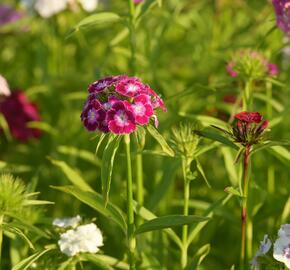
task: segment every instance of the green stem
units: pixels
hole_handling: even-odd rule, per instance
[[[253,110],[252,109],[253,105],[252,88],[252,81],[250,78],[245,84],[245,88],[243,92],[243,111]]]
[[[186,158],[182,158],[182,165],[184,184],[184,205],[183,214],[186,216],[188,216],[189,212],[189,208],[190,188],[190,182],[187,178],[187,162]],[[184,225],[182,228],[182,243],[183,245],[181,257],[181,263],[182,269],[185,269],[187,265],[188,258],[188,225]]]
[[[1,263],[2,255],[1,257],[2,253],[2,249],[3,235],[2,224],[4,220],[4,215],[0,215],[0,270],[1,268]]]
[[[144,202],[144,198],[143,183],[143,160],[142,153],[138,153],[136,156],[136,180],[137,186],[136,184],[137,197],[137,201],[140,206],[142,206]],[[141,219],[139,218],[138,217],[136,222],[138,226],[139,224],[140,226]]]
[[[134,0],[128,0],[129,10],[129,38],[131,54],[130,68],[133,75],[135,75],[136,71],[136,45],[135,26],[135,7]]]
[[[131,162],[130,141],[130,135],[124,135],[124,140],[126,152],[127,174],[127,227],[128,225],[127,231],[128,251],[128,255],[130,267],[130,270],[134,270],[136,269],[135,264],[135,258],[134,253],[136,246],[136,240],[134,234],[134,228],[135,230],[134,221],[133,199],[133,190],[132,169]]]
[[[246,146],[244,154],[243,175],[243,194],[241,218],[241,244],[240,265],[240,270],[244,270],[247,262],[246,254],[246,250],[247,230],[247,205],[248,193],[249,185],[248,170],[250,158],[250,151],[251,147],[250,146]]]

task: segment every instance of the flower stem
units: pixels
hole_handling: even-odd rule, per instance
[[[241,244],[240,265],[240,269],[243,270],[245,269],[246,261],[246,249],[247,229],[247,201],[249,185],[248,170],[250,158],[250,150],[251,148],[248,144],[245,149],[244,155],[243,172],[243,194],[241,218]]]
[[[243,92],[243,111],[253,110],[252,109],[252,105],[253,101],[252,94],[252,81],[250,78],[245,84],[245,88]]]
[[[0,215],[0,270],[1,268],[1,263],[2,255],[1,257],[2,253],[2,247],[3,237],[3,233],[2,226],[4,218],[4,215]]]
[[[136,179],[137,187],[136,185],[137,195],[137,201],[140,206],[142,206],[144,201],[143,181],[143,160],[142,153],[138,153],[136,156]],[[136,221],[137,225],[140,225],[141,219],[139,218],[138,217]]]
[[[187,178],[187,162],[186,158],[182,158],[182,165],[184,184],[184,203],[183,214],[188,217],[189,209],[190,187],[190,182]],[[187,243],[188,237],[188,225],[184,225],[182,228],[182,245],[183,245],[181,257],[181,263],[182,269],[185,269],[187,265],[187,263],[188,257],[187,259],[188,253],[188,241]]]
[[[130,65],[131,71],[135,76],[136,70],[136,46],[135,27],[135,5],[133,0],[128,0],[129,10],[129,38],[131,54],[131,58]]]
[[[130,135],[124,135],[124,140],[126,152],[127,174],[127,227],[128,225],[127,231],[128,251],[128,255],[130,267],[130,270],[134,270],[136,269],[135,264],[135,258],[134,253],[136,246],[136,240],[134,234],[134,220],[133,199],[133,191],[132,170],[131,162],[130,141]]]

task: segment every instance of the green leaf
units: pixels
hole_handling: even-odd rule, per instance
[[[5,136],[7,139],[7,140],[11,140],[12,138],[11,136],[9,127],[7,122],[4,116],[5,115],[0,114],[0,127],[3,131]]]
[[[85,150],[70,146],[69,146],[62,145],[57,148],[57,151],[61,153],[62,154],[68,155],[80,158],[91,163],[92,164],[97,166],[101,166],[101,161],[92,153],[86,150]]]
[[[121,140],[122,136],[115,136],[110,138],[105,148],[103,153],[101,171],[102,187],[102,191],[105,203],[105,206],[108,202],[109,198],[109,194],[110,188],[114,162],[116,153],[119,147],[120,141]]]
[[[290,153],[285,147],[281,146],[277,145],[279,146],[274,146],[270,147],[270,149],[269,150],[274,152],[275,154],[276,155],[277,155],[285,159],[290,161]]]
[[[27,244],[28,244],[31,249],[34,249],[34,246],[27,236],[21,231],[22,230],[14,226],[13,226],[12,222],[11,224],[9,223],[3,223],[1,227],[2,227],[3,231],[6,231],[19,236],[24,240],[25,240]]]
[[[52,248],[48,248],[42,251],[37,252],[32,255],[29,257],[21,261],[12,268],[12,270],[24,270],[29,269],[30,266],[35,262],[42,256],[52,250],[56,248],[54,247],[50,247]]]
[[[105,205],[102,195],[96,192],[92,191],[85,191],[73,186],[52,186],[52,188],[62,191],[69,194],[73,196],[82,202],[94,209],[101,214],[115,222],[122,229],[125,234],[126,232],[126,224],[125,220],[124,215],[120,209],[116,206],[109,202],[106,208]]]
[[[226,195],[217,201],[211,204],[205,212],[203,216],[206,217],[212,217],[215,210],[219,208],[221,206],[226,204],[230,199],[233,195],[231,194],[227,194],[229,195]],[[208,222],[208,221],[205,222],[196,224],[195,227],[191,228],[189,233],[188,240],[188,245],[192,242],[202,229],[205,227]]]
[[[127,263],[119,261],[118,259],[109,256],[97,254],[84,253],[86,254],[80,254],[78,257],[81,259],[79,260],[89,261],[96,265],[102,269],[107,270],[112,270],[118,268],[118,269],[129,270],[129,266]]]
[[[155,215],[149,210],[142,206],[138,205],[136,201],[134,201],[133,208],[134,206],[134,211],[141,217],[145,220],[151,220],[157,218],[157,216]],[[171,239],[173,241],[182,249],[182,243],[180,239],[177,235],[172,229],[168,228],[169,229],[165,229],[164,231]]]
[[[135,234],[138,234],[152,231],[156,230],[160,230],[166,228],[185,225],[207,221],[210,218],[206,217],[202,217],[193,215],[186,216],[182,215],[167,215],[169,216],[158,217],[150,220],[146,222],[141,225],[136,229]]]
[[[225,137],[217,133],[211,131],[203,130],[197,130],[195,131],[194,131],[197,135],[219,142],[236,150],[239,150],[239,147],[232,142],[232,141]]]
[[[75,32],[89,27],[100,25],[105,25],[117,22],[121,20],[121,18],[118,14],[110,12],[101,12],[99,13],[93,14],[85,18],[78,23],[71,31],[67,36],[68,37],[71,35]]]
[[[52,164],[61,169],[61,171],[65,174],[68,179],[72,183],[77,187],[85,191],[93,191],[93,190],[79,174],[73,169],[63,161],[53,159],[49,157],[48,158]]]
[[[224,157],[225,167],[229,177],[230,183],[231,181],[232,185],[236,185],[239,183],[239,179],[236,167],[238,166],[234,166],[235,162],[232,152],[232,150],[227,147],[223,147],[222,146],[221,151]]]
[[[152,125],[148,125],[147,128],[148,131],[155,140],[159,143],[162,148],[162,150],[170,156],[172,157],[174,156],[174,152],[171,148],[167,143],[163,136],[158,132],[156,128],[155,129]]]
[[[41,200],[26,200],[23,202],[23,206],[27,206],[38,205],[43,205],[54,204],[54,202],[47,201]]]
[[[225,192],[239,197],[243,197],[242,195],[237,188],[231,187],[226,187],[224,190]]]
[[[209,253],[211,248],[210,244],[207,244],[199,248],[195,255],[193,259],[193,261],[190,265],[186,267],[186,270],[194,270],[199,269],[199,268],[201,264],[205,258]]]
[[[197,158],[196,159],[197,169],[201,175],[205,182],[208,187],[211,188],[211,186],[209,182],[208,181],[203,169],[201,164]]]
[[[105,138],[107,138],[108,137],[106,133],[102,133],[99,138],[98,144],[97,144],[95,152],[95,155],[97,155],[100,147]]]
[[[40,121],[31,121],[26,124],[27,127],[32,128],[38,129],[43,131],[54,136],[58,134],[58,131],[52,127],[52,126],[47,123]]]
[[[287,223],[288,218],[290,215],[290,197],[289,197],[284,206],[283,211],[281,217],[281,221],[280,225],[281,224]]]
[[[144,16],[145,14],[157,4],[159,4],[157,3],[161,1],[159,0],[144,0],[142,3],[137,6],[136,11],[136,18],[137,16],[140,20],[140,17]]]
[[[274,147],[274,146],[289,145],[290,145],[290,142],[288,141],[267,141],[262,144],[255,146],[251,152],[251,154],[253,154],[261,150]]]

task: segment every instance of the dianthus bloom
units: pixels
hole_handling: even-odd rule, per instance
[[[11,134],[14,138],[24,142],[33,137],[36,138],[40,137],[41,133],[39,129],[31,128],[27,127],[28,122],[33,121],[39,121],[40,118],[37,107],[34,103],[29,102],[24,92],[20,91],[13,91],[12,94],[0,102],[0,113],[2,113],[9,127]]]
[[[136,4],[138,4],[144,1],[142,0],[134,0],[135,5]]]
[[[272,0],[272,4],[273,3],[276,15],[277,26],[283,31],[287,34],[290,35],[290,0]]]
[[[5,24],[14,22],[22,18],[23,14],[20,13],[15,10],[9,6],[7,5],[0,5],[0,25],[4,25]]]
[[[155,113],[155,109],[160,108],[164,111],[167,111],[163,101],[149,86],[144,84],[137,77],[130,77],[123,75],[118,76],[112,76],[101,79],[91,84],[88,89],[89,95],[85,104],[81,115],[81,119],[85,127],[90,131],[94,131],[98,130],[105,133],[110,132],[117,134],[129,134],[135,131],[138,125],[148,125],[151,118],[157,126],[158,122]]]
[[[245,49],[236,52],[232,58],[227,64],[226,69],[227,73],[232,77],[236,77],[243,76],[247,78],[250,77],[254,79],[258,79],[264,76],[277,76],[279,71],[277,65],[269,62],[266,57],[259,52],[253,50]]]
[[[58,242],[61,252],[69,256],[73,256],[79,253],[87,252],[91,253],[95,253],[99,251],[99,247],[103,246],[103,238],[102,234],[100,230],[94,223],[89,223],[91,224],[82,225],[73,230],[69,230],[64,233],[60,235],[60,239]]]
[[[278,233],[279,238],[275,241],[274,246],[273,257],[278,261],[284,263],[287,268],[290,268],[290,224],[286,224],[282,225]]]

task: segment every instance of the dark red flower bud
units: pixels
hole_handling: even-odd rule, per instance
[[[259,112],[241,112],[235,115],[235,119],[251,124],[252,123],[257,123],[257,124],[261,122],[263,117],[262,116]]]

